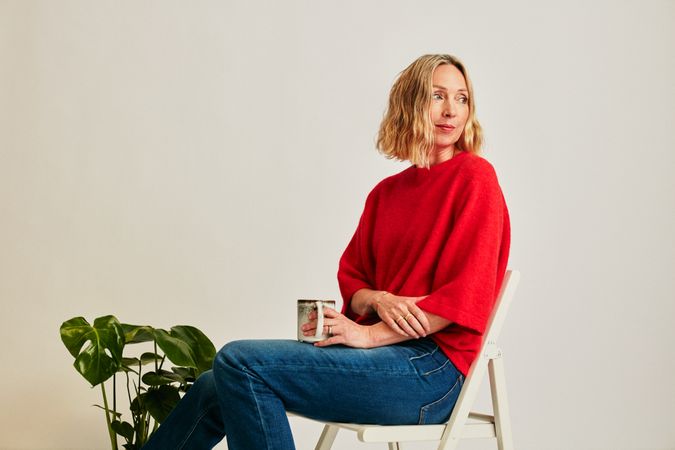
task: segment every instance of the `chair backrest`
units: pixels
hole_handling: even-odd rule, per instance
[[[471,408],[474,402],[487,367],[489,360],[494,357],[494,352],[499,350],[495,344],[500,332],[520,277],[520,272],[513,270],[507,270],[485,331],[480,351],[470,369],[448,423],[442,442],[449,437],[460,438],[454,433],[459,433],[461,428],[467,419]]]
[[[513,270],[507,270],[505,274],[501,289],[496,301],[484,335],[483,342],[481,350],[491,343],[495,343],[501,331],[507,312],[512,300],[520,278],[520,272]]]

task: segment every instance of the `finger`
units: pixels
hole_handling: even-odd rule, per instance
[[[344,343],[344,337],[341,335],[337,335],[315,343],[314,342],[314,346],[320,347],[324,347],[337,344],[341,344]]]
[[[418,320],[411,312],[408,317],[407,322],[411,327],[419,336],[424,337],[425,337],[427,333],[422,325]]]
[[[333,309],[329,307],[325,307],[324,310],[324,317],[333,318],[335,318],[341,316],[341,313],[340,313],[334,309]]]
[[[340,334],[338,326],[340,323],[340,321],[336,319],[325,319],[325,321],[324,334],[330,337]]]
[[[381,317],[382,321],[386,323],[391,329],[404,336],[408,335],[397,325],[395,320],[387,313],[385,312],[384,311]]]
[[[387,325],[399,334],[403,336],[409,336],[398,324],[395,320],[391,319],[391,317],[387,316],[387,318],[382,320],[387,324]]]
[[[316,329],[317,321],[315,320],[309,320],[311,321],[307,322],[301,326],[301,330],[306,331],[304,330]]]
[[[421,337],[418,334],[405,319],[406,318],[402,317],[400,319],[396,321],[396,322],[402,330],[404,330],[408,336],[409,336],[417,338]]]
[[[308,328],[303,330],[303,335],[308,336],[314,335],[316,332],[316,327],[312,327],[314,328]]]
[[[426,336],[426,332],[414,313],[411,311],[407,311],[403,317],[403,320],[398,321],[401,322],[405,321],[405,323],[401,323],[400,326],[407,331],[405,324],[406,322],[413,331],[419,336]]]
[[[336,325],[340,323],[340,320],[338,319],[326,318],[324,320],[324,326],[330,326],[334,327]]]
[[[418,338],[421,336],[410,326],[406,320],[406,318],[414,317],[410,313],[406,308],[405,304],[401,304],[403,305],[398,305],[396,309],[394,309],[395,315],[393,321],[396,325],[396,329],[400,330],[399,334],[409,337]]]
[[[324,325],[322,332],[323,335],[334,335],[335,333],[335,329],[331,327],[333,326]],[[313,328],[305,330],[303,330],[303,335],[306,336],[314,336],[316,333],[316,327]]]
[[[431,328],[430,323],[425,313],[420,308],[413,304],[410,309],[419,323],[421,324],[425,331],[425,334],[431,332]]]
[[[342,314],[341,313],[329,307],[324,307],[323,310],[323,316],[325,317],[329,317],[333,318],[338,317]],[[316,320],[318,317],[317,311],[313,309],[308,315],[308,319],[312,320]]]
[[[324,318],[323,334],[335,334],[335,330],[334,328],[339,322],[339,320],[326,318],[325,320]],[[317,326],[317,322],[316,320],[306,324],[301,327],[304,335],[311,335],[315,334]]]

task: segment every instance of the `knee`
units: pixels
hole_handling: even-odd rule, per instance
[[[219,378],[227,373],[242,373],[244,372],[255,373],[258,367],[262,367],[279,362],[282,357],[287,354],[289,345],[287,342],[278,340],[241,340],[228,343],[216,354],[213,365],[213,369],[217,378]]]
[[[186,394],[196,399],[201,403],[210,399],[215,398],[216,392],[215,379],[212,369],[201,374],[194,382]]]
[[[251,354],[247,341],[234,341],[227,344],[220,349],[214,358],[213,369],[215,376],[219,377],[233,370],[240,371],[248,366],[247,356]]]
[[[214,377],[212,370],[208,370],[199,375],[193,383],[193,387],[197,387],[200,390],[212,390],[215,385]]]

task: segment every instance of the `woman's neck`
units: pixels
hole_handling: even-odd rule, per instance
[[[459,151],[453,145],[452,147],[448,147],[441,149],[435,149],[430,153],[429,158],[429,166],[433,166],[447,161],[455,156]]]

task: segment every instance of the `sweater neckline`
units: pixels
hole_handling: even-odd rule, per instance
[[[447,160],[440,163],[434,165],[429,168],[418,167],[416,164],[411,167],[418,173],[433,173],[442,170],[446,167],[451,165],[455,163],[457,159],[461,159],[464,155],[468,153],[467,151],[461,151],[455,155],[451,158]]]

